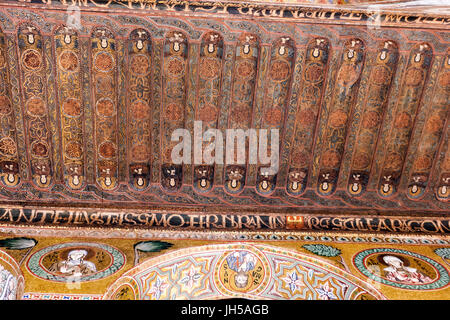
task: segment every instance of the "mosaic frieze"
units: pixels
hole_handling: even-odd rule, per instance
[[[98,300],[102,298],[119,300],[212,299],[236,298],[255,299],[296,300],[412,299],[445,299],[449,282],[450,249],[448,240],[443,236],[405,235],[315,232],[210,232],[166,230],[134,230],[74,228],[37,228],[30,226],[12,229],[0,225],[0,299]],[[229,244],[223,240],[235,240]]]
[[[339,269],[327,262],[292,250],[280,249],[265,245],[251,245],[243,243],[236,243],[231,245],[214,245],[184,249],[169,253],[163,256],[148,260],[127,272],[124,277],[118,280],[107,289],[104,299],[122,298],[117,294],[127,288],[125,298],[130,297],[137,300],[196,299],[240,298],[257,299],[308,300],[386,299],[379,291],[369,284],[364,283],[352,275]]]

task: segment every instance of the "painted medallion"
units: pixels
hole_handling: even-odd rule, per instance
[[[218,263],[215,277],[217,286],[219,290],[226,294],[246,293],[257,294],[263,291],[266,287],[269,279],[270,268],[266,258],[265,258],[263,254],[255,250],[249,250],[245,248],[240,249],[236,247],[236,250],[230,251],[224,254]]]
[[[47,280],[61,282],[68,282],[73,281],[82,282],[102,279],[115,273],[123,267],[125,263],[125,257],[123,253],[112,247],[104,244],[94,243],[66,243],[50,246],[38,251],[30,256],[26,265],[29,272],[38,277]]]
[[[419,290],[427,290],[438,289],[447,286],[450,280],[448,272],[444,266],[429,258],[419,254],[404,250],[387,248],[373,248],[358,253],[354,258],[353,262],[357,269],[364,275],[380,283],[402,289]]]

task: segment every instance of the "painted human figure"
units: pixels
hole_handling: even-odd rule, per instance
[[[50,271],[57,271],[62,273],[66,275],[75,276],[82,276],[91,274],[97,271],[95,264],[89,261],[84,261],[84,259],[87,255],[89,253],[85,250],[76,249],[69,252],[66,260],[52,265],[50,268]]]
[[[4,267],[0,265],[0,300],[16,300],[17,281],[16,277],[13,276],[8,270],[4,269]]]
[[[248,273],[255,268],[256,262],[256,257],[252,254],[245,251],[236,251],[229,255],[226,260],[228,265],[230,269],[234,270],[236,273],[234,280],[236,287],[241,288],[246,287],[248,283],[249,277]]]
[[[427,283],[433,281],[429,277],[420,273],[417,269],[405,266],[403,261],[397,257],[389,255],[383,257],[383,261],[389,266],[383,269],[386,273],[386,276],[389,280],[399,282],[406,284],[410,284]]]

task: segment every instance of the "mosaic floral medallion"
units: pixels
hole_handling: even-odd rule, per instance
[[[237,103],[235,107],[233,108],[233,112],[229,115],[232,117],[233,121],[240,125],[242,125],[248,122],[251,117],[251,109],[250,109],[243,103]]]
[[[125,257],[123,253],[108,245],[96,243],[65,243],[55,245],[42,249],[31,255],[26,264],[28,271],[35,276],[47,280],[59,282],[81,282],[98,280],[112,275],[121,269],[125,263]]]
[[[175,56],[173,57],[172,57],[167,60],[165,68],[166,68],[168,74],[172,77],[178,78],[183,76],[185,72],[185,64],[183,60],[180,58]]]
[[[113,142],[109,141],[106,141],[99,145],[99,155],[103,157],[108,159],[112,158],[116,156],[116,146]]]
[[[114,66],[114,59],[111,54],[104,52],[100,52],[95,56],[94,61],[94,65],[98,71],[104,72],[108,72],[112,70]]]
[[[424,77],[424,72],[422,69],[416,68],[410,68],[407,72],[407,74],[405,78],[407,84],[413,86],[418,86],[421,82]]]
[[[14,141],[14,140],[9,137],[5,137],[5,138],[0,139],[0,155],[4,156],[9,157],[16,155],[17,151],[17,147],[15,142]]]
[[[402,289],[419,290],[428,290],[439,289],[448,285],[450,280],[448,272],[445,267],[433,260],[425,256],[408,251],[398,249],[384,248],[374,248],[360,252],[354,256],[353,263],[360,272],[371,279],[380,283]]]
[[[373,111],[369,111],[365,113],[363,117],[362,124],[364,128],[369,128],[369,129],[377,127],[381,119],[380,120],[380,116],[377,112]]]
[[[312,63],[306,68],[305,72],[305,76],[304,74],[305,79],[313,83],[318,83],[322,81],[323,81],[324,75],[325,74],[323,65],[316,63]]]
[[[246,60],[244,60],[239,62],[238,63],[236,69],[236,76],[237,76],[244,79],[248,79],[254,76],[254,65],[250,62]]]
[[[64,71],[73,72],[78,70],[79,63],[78,62],[78,58],[76,53],[70,50],[65,50],[60,54],[59,59],[59,64],[60,66]]]
[[[82,108],[80,103],[78,99],[73,98],[69,98],[64,101],[62,105],[62,109],[65,115],[71,117],[77,117],[81,115],[82,113]]]
[[[65,154],[68,158],[75,159],[81,159],[83,155],[83,148],[81,144],[75,141],[70,141],[65,147]]]
[[[263,291],[266,287],[270,278],[270,269],[268,261],[262,253],[254,249],[250,250],[245,247],[240,248],[236,246],[235,250],[232,250],[223,255],[219,260],[216,268],[215,269],[215,283],[219,291],[225,294],[242,293],[258,294]]]
[[[199,110],[198,115],[198,116],[201,121],[208,122],[216,121],[218,113],[218,111],[216,107],[212,105],[208,104],[207,104]]]
[[[275,126],[280,123],[283,119],[283,112],[280,108],[276,107],[268,109],[265,113],[265,121],[269,124]]]
[[[220,68],[221,68],[220,64],[218,60],[213,58],[203,58],[200,63],[200,75],[203,79],[207,79],[212,80],[217,78],[220,74]]]
[[[98,115],[104,117],[111,117],[115,115],[115,106],[113,100],[108,98],[103,98],[98,100],[96,106]]]
[[[32,154],[37,157],[42,158],[44,158],[48,156],[48,146],[44,143],[39,141],[34,143],[31,146]]]
[[[40,68],[42,63],[42,59],[41,54],[37,51],[32,49],[28,49],[23,53],[22,58],[22,62],[24,67],[28,70],[34,71]]]
[[[131,106],[131,110],[130,114],[133,119],[138,120],[145,120],[149,118],[151,114],[151,110],[147,102],[146,102],[142,100],[136,100]]]
[[[325,168],[332,168],[336,167],[339,163],[340,159],[340,154],[337,152],[333,150],[327,150],[323,155],[321,160],[322,164]]]
[[[383,65],[378,65],[380,66],[375,67],[372,73],[371,74],[371,81],[376,84],[378,85],[382,85],[385,84],[386,80],[389,79],[391,73],[389,68]]]
[[[347,122],[348,117],[346,112],[340,109],[337,110],[330,114],[329,121],[329,125],[334,128],[340,128],[345,126]]]
[[[271,65],[270,74],[271,77],[274,81],[281,82],[285,80],[289,77],[290,72],[290,68],[289,64],[285,61],[281,60],[277,60]]]
[[[32,116],[36,116],[40,117],[44,116],[46,112],[46,108],[45,103],[42,98],[38,97],[33,97],[26,102],[26,105],[28,113]]]
[[[146,55],[142,54],[136,54],[132,56],[130,64],[130,68],[133,73],[140,76],[147,75],[150,71],[150,61],[148,57]]]
[[[314,125],[316,119],[316,115],[312,109],[307,106],[301,110],[298,115],[298,119],[299,123],[303,125],[308,126]]]

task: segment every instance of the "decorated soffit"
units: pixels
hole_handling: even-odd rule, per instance
[[[268,6],[229,2],[172,2],[84,2],[79,6],[69,6],[63,1],[3,1],[0,5],[0,192],[0,222],[128,226],[184,226],[201,228],[338,229],[439,232],[449,232],[450,159],[448,111],[450,88],[449,14],[416,10],[414,14],[383,8],[374,11],[337,6],[317,8],[303,4]],[[242,164],[216,163],[175,163],[171,153],[178,144],[170,139],[175,129],[185,129],[194,140],[197,125],[201,120],[203,133],[208,129],[279,130],[279,169],[272,173],[246,156]],[[206,154],[207,144],[198,147]]]

